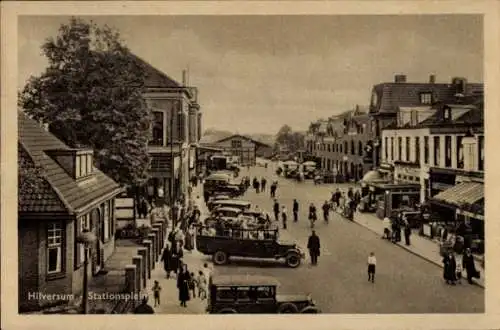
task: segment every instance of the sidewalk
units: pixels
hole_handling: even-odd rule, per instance
[[[439,246],[436,242],[421,236],[413,231],[410,240],[411,246],[407,246],[402,242],[395,244],[411,253],[420,257],[442,268],[443,267],[442,260],[439,250]],[[383,222],[375,216],[371,214],[356,212],[354,218],[354,222],[378,234],[382,237],[384,228]],[[481,279],[475,279],[475,283],[484,289],[485,278],[485,274],[484,270],[481,266],[480,262],[475,261],[477,270],[481,272]],[[457,264],[462,262],[462,255],[456,255]],[[467,273],[464,271],[463,276]]]
[[[160,306],[154,307],[155,313],[160,314],[206,314],[207,300],[202,300],[197,297],[195,298],[191,297],[190,301],[187,302],[187,307],[181,307],[178,298],[177,280],[175,274],[171,272],[171,278],[167,279],[163,266],[163,262],[159,259],[151,273],[151,279],[148,280],[145,290],[149,297],[149,305],[154,306],[154,300],[152,288],[156,279],[162,288],[160,295]],[[191,252],[184,250],[183,262],[188,265],[188,270],[196,275],[203,268],[203,264],[206,263],[212,268],[211,259],[195,250]],[[196,196],[203,196],[200,194],[201,184],[197,187],[193,188],[192,196],[201,213],[201,218],[203,219],[207,216],[208,211],[202,199],[197,200]],[[168,232],[172,229],[169,225]]]

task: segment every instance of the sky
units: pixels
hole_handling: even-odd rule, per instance
[[[198,87],[204,127],[243,133],[276,133],[282,125],[287,124],[295,130],[306,130],[311,121],[331,116],[353,108],[356,104],[369,105],[372,85],[393,81],[395,74],[406,74],[408,82],[427,82],[430,74],[436,75],[436,82],[448,82],[455,76],[465,77],[472,82],[483,82],[483,24],[481,16],[469,15],[353,16],[311,16],[307,15],[273,16],[256,16],[82,16],[99,24],[106,24],[118,30],[124,43],[136,54],[177,81],[182,82],[182,70],[189,67],[189,84]],[[30,75],[39,75],[48,65],[41,51],[41,46],[47,37],[56,36],[60,25],[69,21],[69,16],[21,16],[18,25],[18,88],[22,89]]]

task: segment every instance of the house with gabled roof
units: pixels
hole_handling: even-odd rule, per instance
[[[85,230],[93,232],[97,238],[89,250],[90,264],[88,276],[96,275],[103,269],[107,259],[113,253],[115,246],[115,199],[123,190],[118,184],[94,166],[93,150],[70,148],[21,111],[18,112],[18,151],[19,163],[18,224],[19,299],[19,311],[26,311],[40,308],[65,300],[82,290],[85,250],[77,241],[77,237]]]
[[[197,166],[197,156],[199,143],[202,133],[202,115],[198,101],[198,92],[196,87],[188,86],[187,71],[183,70],[183,82],[178,82],[146,61],[133,54],[136,60],[141,64],[145,71],[144,87],[145,91],[143,95],[152,111],[153,118],[152,129],[152,139],[148,144],[148,149],[151,159],[150,179],[146,189],[151,200],[170,203],[186,195],[190,178],[202,171]]]
[[[273,151],[273,146],[267,144],[256,140],[250,137],[238,134],[233,134],[235,135],[228,136],[211,143],[212,146],[222,149],[222,152],[228,155],[238,157],[241,166],[254,166],[256,163],[256,157],[261,156],[265,157],[271,155]]]

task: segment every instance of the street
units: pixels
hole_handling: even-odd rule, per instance
[[[484,290],[480,287],[468,285],[465,280],[455,286],[446,285],[443,280],[441,268],[382,239],[376,234],[357,224],[344,219],[336,214],[331,214],[329,224],[323,224],[321,206],[336,187],[346,190],[347,184],[337,185],[329,184],[315,185],[310,180],[302,183],[276,176],[273,163],[268,168],[256,167],[242,170],[239,177],[249,175],[251,179],[266,177],[269,186],[271,181],[277,179],[279,183],[277,192],[277,196],[280,206],[285,205],[289,215],[287,234],[282,236],[293,238],[305,249],[310,230],[307,214],[308,206],[313,201],[318,209],[318,220],[316,224],[316,231],[321,240],[321,255],[317,266],[311,266],[308,257],[298,269],[287,268],[282,262],[235,259],[229,265],[215,267],[215,274],[256,274],[274,276],[280,283],[279,293],[310,293],[324,313],[484,313]],[[266,192],[258,194],[251,187],[242,198],[251,202],[268,211],[272,211],[273,201],[266,186]],[[374,284],[368,282],[366,261],[368,256],[373,251],[377,258],[377,271]],[[295,197],[300,203],[299,222],[293,224],[292,211],[292,202]]]

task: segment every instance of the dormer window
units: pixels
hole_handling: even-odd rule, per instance
[[[75,179],[79,179],[85,177],[89,175],[93,172],[93,157],[92,152],[84,151],[79,151],[75,156]]]
[[[420,93],[420,103],[423,104],[432,104],[432,93],[430,92],[423,92],[425,93]]]
[[[446,120],[450,120],[451,118],[451,109],[449,108],[445,108],[444,111],[444,119]]]

